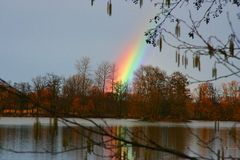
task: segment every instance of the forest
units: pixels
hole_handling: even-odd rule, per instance
[[[240,85],[238,81],[233,81],[223,84],[217,88],[211,83],[206,82],[198,84],[197,88],[189,89],[189,81],[186,76],[179,72],[175,72],[169,75],[158,67],[149,65],[142,65],[135,71],[132,83],[116,81],[116,74],[117,70],[115,65],[105,62],[101,63],[94,72],[90,72],[90,59],[87,57],[83,57],[75,63],[77,73],[66,78],[53,73],[49,73],[35,77],[31,82],[25,82],[9,84],[8,89],[5,84],[0,84],[0,98],[1,116],[48,116],[100,118],[133,118],[152,121],[159,120],[183,121],[192,119],[201,120],[232,120],[236,121],[240,120]]]

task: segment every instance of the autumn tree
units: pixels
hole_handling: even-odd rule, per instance
[[[148,95],[152,92],[159,91],[159,88],[161,88],[165,85],[164,83],[166,79],[166,73],[162,71],[157,67],[154,67],[150,65],[145,66],[141,65],[139,69],[138,68],[134,74],[133,89],[134,93],[137,93],[143,95],[143,96]]]
[[[17,90],[21,92],[23,94],[20,94],[17,101],[18,101],[18,103],[16,107],[19,106],[17,107],[21,110],[21,114],[24,109],[29,109],[27,108],[31,105],[28,102],[28,100],[26,96],[24,95],[29,95],[27,94],[31,93],[31,85],[27,82],[22,82],[18,83],[14,83],[13,87]]]
[[[59,111],[57,107],[60,107],[60,96],[62,92],[63,77],[56,75],[52,73],[48,73],[46,76],[46,86],[49,91],[50,110],[51,114],[55,117],[57,116],[57,114]]]
[[[220,99],[221,107],[221,117],[227,120],[231,119],[234,120],[239,120],[240,118],[240,107],[239,109],[240,103],[240,86],[239,82],[235,81],[232,81],[228,83],[224,83],[222,86],[222,91],[223,89],[221,100]]]
[[[166,74],[165,72],[160,70],[158,67],[154,67],[150,65],[146,65],[148,66],[140,66],[140,68],[134,73],[133,88],[133,92],[141,97],[141,101],[145,104],[142,105],[146,107],[145,112],[148,110],[150,111],[149,115],[151,115],[157,113],[161,114],[164,101],[166,100],[166,96],[167,92],[166,87]]]
[[[1,111],[3,111],[5,109],[9,110],[7,111],[14,110],[15,110],[16,113],[16,108],[15,108],[17,104],[17,100],[19,100],[19,97],[20,96],[23,96],[21,92],[16,95],[15,93],[16,93],[17,90],[13,87],[9,83],[5,81],[0,78],[0,99]],[[20,95],[18,97],[17,95]]]
[[[82,77],[78,74],[71,76],[64,81],[63,90],[63,95],[64,101],[65,106],[64,109],[66,113],[73,111],[74,108],[76,108],[75,103],[74,103],[76,99],[80,98],[81,92]],[[80,105],[80,104],[81,103],[77,104]]]
[[[38,76],[32,79],[33,87],[34,94],[32,98],[33,98],[35,103],[34,104],[37,110],[36,113],[38,117],[39,111],[39,107],[43,106],[43,104],[42,104],[44,100],[43,101],[44,97],[44,92],[43,94],[45,87],[46,89],[47,83],[47,81],[45,76]]]
[[[195,99],[196,108],[195,109],[195,116],[196,118],[205,119],[218,119],[219,117],[220,108],[219,107],[220,99],[218,91],[214,87],[212,83],[201,83],[203,84],[199,84],[197,89],[196,90],[197,96]]]
[[[171,105],[167,106],[170,108],[170,113],[173,117],[181,119],[186,119],[188,118],[187,109],[187,103],[190,102],[190,92],[188,88],[187,89],[188,83],[186,76],[179,72],[175,72],[169,77],[168,88],[169,104]]]
[[[125,114],[127,113],[127,109],[128,95],[129,91],[128,84],[126,83],[120,82],[116,82],[115,86],[114,87],[114,99],[116,103],[116,105],[118,112],[119,117],[121,117]]]

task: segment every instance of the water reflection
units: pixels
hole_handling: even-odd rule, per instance
[[[200,156],[216,159],[216,154],[219,149],[223,150],[225,156],[239,157],[239,133],[240,129],[237,127],[233,128],[234,129],[222,127],[219,132],[214,131],[214,126],[205,128],[204,127],[190,128],[186,126],[168,125],[150,126],[152,125],[135,126],[127,127],[123,125],[105,127],[108,133],[119,139],[125,139],[126,142],[123,142],[115,140],[105,134],[102,135],[93,133],[88,130],[82,128],[69,126],[62,126],[54,127],[50,125],[42,125],[37,127],[34,125],[26,125],[0,125],[0,146],[5,148],[0,150],[0,159],[12,159],[27,160],[34,159],[38,160],[42,159],[59,160],[69,159],[70,160],[90,160],[94,159],[99,160],[106,159],[119,160],[132,159],[145,160],[174,159],[180,159],[175,156],[165,153],[151,150],[141,147],[137,147],[127,143],[127,141],[143,144],[143,145],[154,146],[154,143],[166,147],[174,149],[192,156]],[[24,151],[38,152],[33,154],[29,153],[25,154],[20,154],[8,151],[3,149],[12,149],[16,151]],[[101,128],[87,127],[101,133]]]
[[[184,152],[186,148],[187,145],[188,147],[187,131],[185,128],[177,127],[135,127],[131,130],[135,136],[141,138],[144,134],[144,138],[142,141],[138,138],[134,138],[134,141],[138,141],[145,142],[146,145],[154,146],[153,142],[158,144],[164,147],[171,148],[179,151]],[[137,159],[140,157],[145,157],[142,159],[174,159],[177,157],[162,152],[149,150],[149,149],[134,147],[133,152]]]

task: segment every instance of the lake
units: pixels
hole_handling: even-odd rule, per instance
[[[168,153],[153,150],[142,147],[137,147],[127,143],[129,141],[147,146],[155,146],[160,145],[164,147],[176,150],[190,156],[201,158],[217,159],[217,154],[226,157],[240,157],[240,123],[236,122],[220,122],[217,128],[215,122],[207,121],[192,121],[185,123],[161,122],[148,122],[131,119],[92,119],[88,120],[78,119],[74,119],[58,120],[58,126],[53,126],[54,122],[48,118],[39,118],[41,126],[34,125],[36,118],[18,118],[2,117],[0,120],[0,160],[77,160],[128,159],[145,160],[176,159],[180,158]],[[115,139],[110,138],[107,134],[97,134],[90,131],[103,133],[103,129],[108,133],[118,138],[126,140],[126,142],[120,142]],[[80,124],[78,127],[76,124]]]

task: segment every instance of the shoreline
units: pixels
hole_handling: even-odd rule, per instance
[[[109,119],[126,120],[136,120],[140,122],[147,122],[151,123],[158,122],[165,122],[182,123],[187,123],[192,121],[211,122],[217,121],[222,122],[240,122],[240,120],[229,119],[225,120],[227,119],[179,119],[166,117],[158,118],[149,118],[135,117],[131,116],[127,117],[117,117],[109,116],[105,117],[93,116],[57,116],[56,118],[62,118],[85,119],[85,120],[90,119]],[[3,118],[37,118],[37,116],[20,116],[18,115],[14,116],[4,115],[0,115],[0,119]],[[53,117],[45,115],[40,115],[39,118],[55,118]]]

